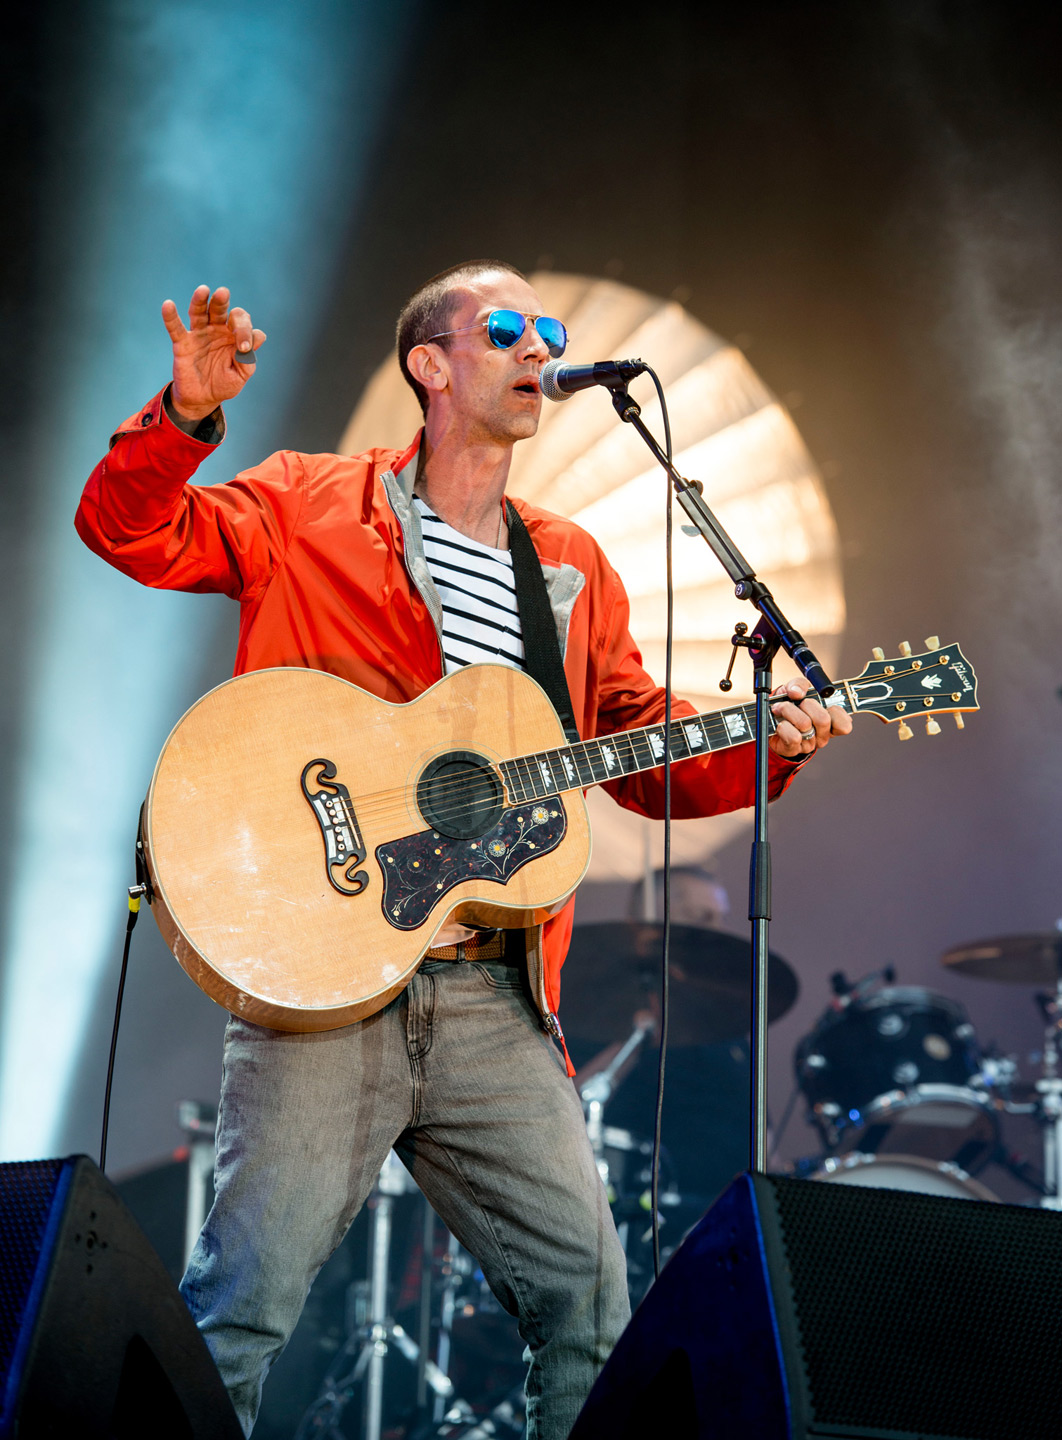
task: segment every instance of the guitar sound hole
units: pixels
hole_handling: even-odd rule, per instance
[[[504,790],[499,778],[485,758],[473,752],[453,751],[437,757],[426,767],[417,785],[417,802],[425,821],[439,833],[453,839],[473,839],[484,834],[497,824],[504,808]]]

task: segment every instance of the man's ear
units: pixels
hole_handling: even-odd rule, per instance
[[[426,390],[439,392],[445,390],[449,383],[449,374],[445,353],[441,348],[430,344],[423,343],[412,348],[407,355],[407,367],[412,375]]]

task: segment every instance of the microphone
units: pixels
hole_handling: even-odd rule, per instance
[[[562,402],[578,391],[598,385],[613,389],[622,387],[630,380],[645,372],[649,367],[640,359],[625,360],[611,360],[585,364],[564,364],[557,360],[550,360],[543,368],[539,375],[540,390],[545,397],[556,402]]]

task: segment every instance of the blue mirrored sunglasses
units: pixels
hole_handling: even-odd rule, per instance
[[[510,349],[521,340],[530,321],[545,344],[551,357],[558,358],[565,352],[568,339],[565,327],[561,321],[552,317],[527,315],[510,309],[499,309],[491,312],[485,321],[428,337],[427,343],[451,335],[486,327],[491,344],[500,349]]]

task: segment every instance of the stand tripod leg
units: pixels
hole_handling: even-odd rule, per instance
[[[370,1309],[368,1320],[371,1330],[372,1351],[368,1363],[366,1379],[365,1420],[364,1440],[380,1440],[382,1423],[383,1379],[384,1360],[387,1352],[387,1289],[392,1223],[393,1197],[382,1193],[375,1200],[372,1229]]]
[[[444,1287],[437,1348],[436,1363],[440,1372],[445,1375],[449,1372],[452,1335],[455,1307],[455,1292],[458,1281],[455,1271],[455,1264],[459,1248],[456,1238],[451,1234],[448,1241],[446,1272],[447,1279]],[[433,1418],[436,1423],[441,1422],[447,1406],[446,1398],[437,1392],[433,1406]]]
[[[425,1417],[428,1405],[428,1391],[427,1370],[431,1337],[432,1284],[434,1264],[435,1216],[429,1201],[423,1197],[422,1234],[421,1279],[418,1320],[418,1352],[416,1386],[416,1400],[418,1416]]]

